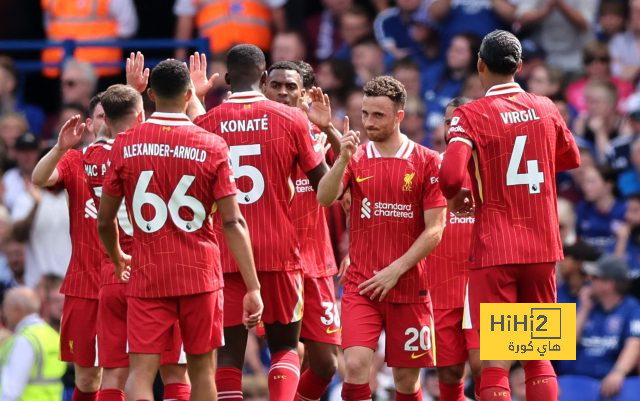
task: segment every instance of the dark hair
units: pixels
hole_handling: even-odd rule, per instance
[[[368,10],[361,6],[356,4],[351,7],[342,14],[342,16],[349,14],[363,17],[370,21],[372,17],[370,12]]]
[[[352,48],[352,49],[358,46],[368,46],[366,45],[374,46],[381,49],[381,47],[374,35],[369,35],[359,39],[355,42],[353,43]]]
[[[128,115],[134,111],[137,105],[142,104],[142,97],[135,89],[130,86],[121,84],[116,84],[111,86],[103,93],[101,103],[105,112],[105,117],[111,121],[116,121]]]
[[[452,99],[446,106],[448,109],[448,107],[452,107],[456,108],[460,106],[464,105],[472,101],[472,99],[463,96],[459,96]]]
[[[383,96],[387,97],[394,102],[395,105],[399,108],[403,108],[406,101],[407,95],[405,87],[401,82],[390,76],[379,76],[374,78],[365,84],[363,88],[364,95],[368,97],[376,97]]]
[[[62,105],[61,110],[69,109],[76,110],[81,116],[83,120],[87,118],[88,114],[87,115],[88,112],[86,108],[80,103],[76,102],[69,102]]]
[[[405,57],[394,62],[392,66],[392,71],[395,71],[394,72],[399,69],[409,69],[413,70],[420,71],[420,69],[418,65],[413,59],[409,57]]]
[[[640,202],[640,192],[636,192],[627,196],[626,198],[627,202],[629,200],[634,200]]]
[[[17,91],[19,83],[19,79],[18,72],[14,63],[12,59],[6,56],[0,56],[0,68],[4,69],[11,77],[14,81],[14,87],[12,93],[14,95]]]
[[[296,63],[292,61],[280,61],[270,65],[267,71],[269,75],[273,70],[290,70],[295,71],[300,75],[301,79],[301,81],[303,76],[302,72]]]
[[[265,56],[261,49],[254,45],[248,44],[240,44],[231,48],[227,53],[227,70],[231,81],[240,81],[250,83],[255,83],[259,81],[266,65]]]
[[[156,96],[167,99],[171,99],[183,95],[188,89],[190,85],[190,74],[188,69],[184,63],[174,59],[168,59],[159,63],[152,69],[149,80],[149,85]]]
[[[518,39],[512,33],[502,30],[494,30],[484,37],[480,46],[479,55],[492,73],[504,75],[512,75],[516,72],[518,65],[521,61],[522,55],[522,47]]]
[[[595,167],[595,168],[605,183],[609,183],[613,184],[614,192],[615,190],[615,186],[617,175],[615,171],[611,167],[604,165],[600,166]]]
[[[294,61],[294,62],[298,67],[301,73],[303,84],[304,89],[311,89],[315,84],[315,74],[312,66],[308,63],[302,60]]]
[[[93,114],[96,108],[101,102],[101,98],[104,93],[105,92],[99,92],[90,99],[88,111],[88,116],[93,119]]]

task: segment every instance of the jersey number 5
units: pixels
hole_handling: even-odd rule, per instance
[[[544,174],[538,170],[538,160],[527,160],[527,173],[518,173],[519,166],[522,160],[527,137],[526,135],[522,135],[516,137],[507,172],[506,178],[507,186],[524,185],[528,185],[530,194],[536,194],[540,193],[540,184],[544,182]]]
[[[175,226],[184,231],[188,232],[192,232],[201,228],[207,215],[204,207],[200,201],[194,197],[185,194],[195,179],[193,175],[183,175],[172,194],[167,205],[159,195],[147,191],[149,184],[154,173],[153,171],[142,171],[135,188],[132,203],[132,210],[136,224],[143,232],[152,233],[158,231],[163,227],[169,214]],[[154,209],[153,218],[150,220],[146,220],[142,213],[142,209],[145,204],[149,205]],[[179,213],[180,208],[186,208],[191,210],[194,217],[190,220],[183,220]]]
[[[261,155],[261,149],[260,144],[253,144],[251,145],[240,145],[230,146],[230,153],[231,163],[236,181],[241,177],[249,177],[252,182],[252,187],[250,191],[244,192],[238,190],[237,199],[239,204],[250,204],[255,202],[260,199],[263,194],[265,186],[264,177],[258,168],[250,165],[242,165],[239,159],[243,156]]]

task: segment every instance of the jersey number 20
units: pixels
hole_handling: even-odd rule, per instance
[[[536,194],[540,193],[540,184],[544,182],[544,174],[538,170],[538,160],[527,160],[527,173],[519,173],[518,170],[523,157],[524,150],[527,139],[527,135],[521,135],[516,137],[508,168],[506,178],[507,186],[524,185],[528,185],[530,194]]]

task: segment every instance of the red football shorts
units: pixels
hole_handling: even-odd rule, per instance
[[[98,320],[98,351],[100,366],[106,368],[120,368],[129,366],[129,360],[127,352],[127,299],[125,293],[126,285],[120,284],[108,284],[101,287],[99,295]]]
[[[314,278],[308,277],[304,277],[304,315],[302,321],[302,325],[300,338],[323,343],[341,345],[341,328],[339,311],[335,296],[335,289],[333,279],[330,275],[329,277]]]
[[[261,287],[261,295],[264,306],[262,321],[266,324],[278,322],[282,324],[287,324],[299,321],[302,317],[303,309],[303,274],[301,270],[270,272],[257,271]],[[226,273],[223,275],[224,281],[224,327],[230,327],[242,325],[243,299],[246,292],[246,287],[240,273]]]
[[[468,350],[476,348],[479,348],[479,339],[477,331],[471,330],[462,330],[464,308],[455,308],[451,309],[433,309],[435,332],[435,347],[438,351],[437,356],[437,366],[440,367],[456,365],[465,362],[468,358]]]
[[[469,280],[469,296],[472,327],[479,331],[480,303],[556,303],[555,261],[547,263],[502,265],[475,269],[471,269]]]
[[[390,367],[412,368],[433,367],[435,362],[436,355],[433,320],[430,302],[410,304],[401,304],[371,301],[368,297],[349,292],[344,294],[341,302],[343,327],[342,338],[342,348],[346,349],[354,346],[361,346],[376,350],[381,332],[385,330],[385,360]]]
[[[74,363],[82,367],[91,367],[98,366],[97,353],[97,329],[98,299],[83,298],[70,296],[65,296],[61,321],[60,343],[61,355],[61,361]]]
[[[127,328],[127,334],[129,342],[129,351],[133,353],[160,354],[164,351],[176,351],[174,327],[176,321],[178,322],[184,346],[184,351],[188,354],[199,355],[210,351],[223,345],[222,315],[223,297],[222,291],[216,291],[183,296],[160,298],[152,298],[128,297]]]

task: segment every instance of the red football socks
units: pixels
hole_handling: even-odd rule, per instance
[[[348,401],[370,401],[372,398],[371,390],[368,383],[362,384],[353,384],[345,382],[344,381],[341,393],[343,400]]]
[[[125,395],[123,391],[119,389],[105,389],[99,391],[97,399],[99,401],[125,401]]]
[[[300,375],[300,362],[297,352],[292,350],[273,353],[271,360],[271,366],[268,377],[269,399],[272,401],[293,401],[295,398]]]
[[[412,394],[403,394],[396,391],[396,394],[395,401],[423,401],[422,392],[420,388],[416,393]]]
[[[77,386],[76,386],[72,395],[72,401],[96,401],[97,399],[98,392],[96,392],[86,393],[79,390]]]
[[[504,369],[495,367],[489,367],[482,370],[480,398],[483,401],[511,401],[509,382],[508,371]]]
[[[558,387],[556,375],[550,361],[531,361],[527,362],[524,368],[526,389],[526,397],[527,401],[536,401],[557,400],[558,391]]]
[[[439,382],[440,396],[440,401],[465,401],[464,390],[464,383],[460,382],[455,384],[450,384],[444,383],[441,381]]]
[[[219,367],[216,371],[215,379],[216,383],[218,398],[230,401],[236,401],[243,400],[242,383],[242,371],[239,369],[231,367]]]
[[[324,379],[318,376],[309,368],[301,375],[297,390],[297,399],[300,401],[314,401],[318,400],[322,397],[331,381],[331,380]]]
[[[189,401],[190,396],[191,392],[191,385],[184,383],[169,383],[164,386],[164,393],[163,398],[164,400],[179,401]]]

